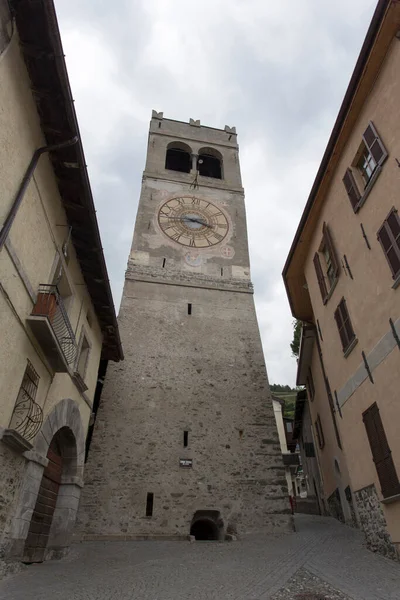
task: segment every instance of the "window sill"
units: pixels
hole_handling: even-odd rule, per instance
[[[358,339],[359,338],[355,337],[347,348],[344,352],[344,358],[347,358],[350,354],[354,348],[358,343]]]
[[[382,500],[381,501],[382,504],[390,504],[400,501],[400,493],[399,493],[392,496],[385,498]]]
[[[398,289],[396,288],[400,286],[400,272],[394,280],[392,287],[392,289]]]
[[[324,304],[325,306],[333,294],[334,291],[336,287],[338,281],[338,277],[337,276],[331,287],[329,291],[324,300]]]
[[[356,206],[354,212],[356,212],[357,213],[364,204],[371,191],[382,170],[382,166],[377,166],[368,183],[364,190],[364,192],[362,196]]]

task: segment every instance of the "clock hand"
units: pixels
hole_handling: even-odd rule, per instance
[[[197,219],[189,217],[176,217],[168,216],[167,218],[171,220],[189,221],[191,222],[198,223],[204,226],[211,228],[213,228],[213,226],[209,224],[204,221]]]

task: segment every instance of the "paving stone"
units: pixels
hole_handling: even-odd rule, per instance
[[[294,600],[300,600],[293,593],[306,593],[307,585],[316,584],[312,592],[325,594],[329,600],[399,600],[400,564],[370,552],[363,545],[363,536],[359,531],[341,524],[333,519],[309,515],[297,515],[296,520],[296,533],[269,535],[263,532],[236,540],[235,543],[174,541],[114,542],[87,542],[73,546],[69,555],[64,559],[31,566],[0,583],[0,600],[11,600],[279,600],[289,600],[290,596],[282,596],[283,590],[288,589]]]
[[[297,572],[271,600],[351,600],[350,597],[337,590],[320,578],[314,575],[305,569],[301,568]]]

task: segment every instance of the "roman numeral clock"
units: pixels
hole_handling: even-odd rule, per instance
[[[197,249],[208,248],[222,242],[226,238],[229,229],[228,220],[221,208],[214,203],[202,198],[195,196],[188,195],[175,197],[170,199],[161,206],[158,213],[158,222],[162,232],[172,240],[184,246]]]

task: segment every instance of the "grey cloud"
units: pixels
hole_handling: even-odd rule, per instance
[[[292,321],[281,277],[281,270],[375,5],[375,0],[336,0],[335,4],[305,0],[270,3],[263,0],[206,0],[200,5],[177,0],[85,0],[57,0],[57,6],[67,62],[87,159],[105,253],[116,304],[119,303],[139,195],[147,143],[147,130],[152,108],[162,110],[167,117],[184,120],[194,117],[211,126],[236,125],[239,136],[243,180],[245,187],[252,266],[256,303],[270,381],[294,384],[296,364],[290,353]],[[84,55],[92,48],[92,57]]]

